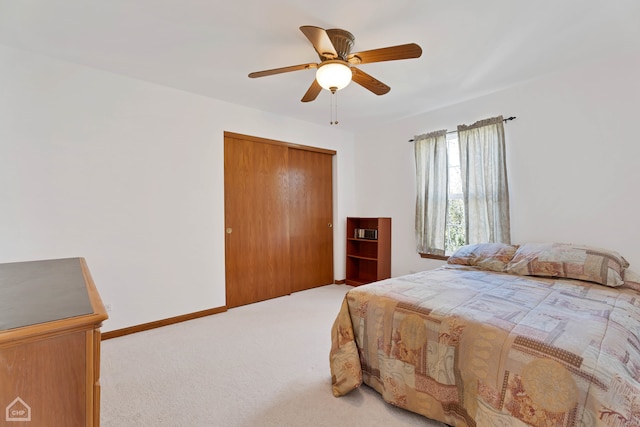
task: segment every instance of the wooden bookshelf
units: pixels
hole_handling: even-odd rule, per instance
[[[346,285],[358,286],[391,277],[391,218],[376,218],[348,217],[346,230],[347,234],[346,251]]]

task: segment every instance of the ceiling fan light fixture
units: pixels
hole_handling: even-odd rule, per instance
[[[352,78],[352,70],[344,61],[338,60],[330,60],[322,63],[318,68],[316,72],[316,79],[318,83],[322,88],[334,92],[342,89],[350,83]]]

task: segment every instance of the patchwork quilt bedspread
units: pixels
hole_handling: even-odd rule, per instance
[[[541,278],[478,270],[472,267],[448,265],[438,269],[386,280],[352,289],[347,294],[333,326],[330,360],[334,396],[340,396],[348,393],[363,382],[376,390],[390,403],[453,426],[586,426],[629,427],[640,426],[640,294],[632,289],[614,288],[578,280]]]

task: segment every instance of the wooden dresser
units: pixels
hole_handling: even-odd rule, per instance
[[[0,264],[0,426],[57,427],[97,427],[100,420],[100,328],[107,315],[83,258],[61,259]]]

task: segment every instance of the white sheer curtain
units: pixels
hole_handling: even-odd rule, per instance
[[[417,189],[415,219],[417,251],[424,254],[445,255],[445,234],[447,214],[448,164],[446,134],[446,130],[415,136],[416,180]]]
[[[458,126],[458,135],[460,151],[461,171],[465,208],[466,230],[466,240],[468,244],[491,242],[510,243],[510,222],[508,189],[506,167],[503,116],[480,121],[469,126],[463,125]]]

